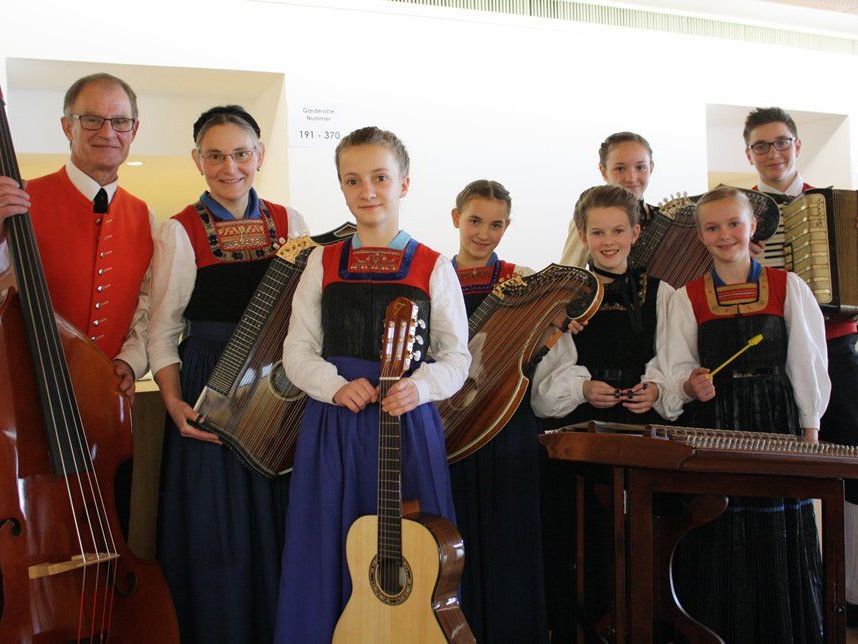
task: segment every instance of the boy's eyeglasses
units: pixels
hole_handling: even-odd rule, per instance
[[[756,155],[761,156],[769,153],[771,147],[774,147],[776,151],[782,152],[788,150],[793,146],[794,138],[790,137],[783,137],[775,139],[774,141],[758,141],[748,147]]]
[[[102,128],[105,121],[109,121],[113,130],[121,133],[128,132],[132,130],[136,121],[134,118],[122,117],[107,118],[95,115],[88,115],[70,114],[71,118],[79,120],[81,127],[86,130],[96,131]]]
[[[212,151],[200,154],[200,157],[207,163],[211,165],[219,165],[224,163],[227,158],[231,158],[237,164],[241,164],[250,160],[255,155],[255,149],[241,149],[229,153],[225,153],[218,151]]]

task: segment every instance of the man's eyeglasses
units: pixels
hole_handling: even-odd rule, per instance
[[[224,163],[227,158],[231,158],[237,164],[241,164],[250,160],[255,154],[255,149],[242,149],[236,150],[230,153],[226,153],[219,151],[211,151],[204,153],[200,153],[200,157],[207,163],[211,165],[219,165]]]
[[[109,121],[113,130],[121,133],[128,132],[132,130],[136,121],[134,118],[122,117],[107,118],[95,115],[88,115],[70,114],[71,118],[78,119],[83,129],[95,131],[100,130],[103,126],[105,121]]]
[[[771,147],[774,147],[776,151],[782,152],[792,148],[795,139],[791,137],[781,137],[771,141],[759,141],[749,146],[749,149],[756,155],[760,156],[768,154]]]

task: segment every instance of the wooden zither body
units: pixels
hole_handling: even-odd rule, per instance
[[[712,257],[699,238],[694,213],[697,197],[678,197],[661,204],[651,220],[631,250],[628,261],[630,266],[645,268],[648,274],[665,282],[678,289],[690,281],[708,272],[713,266]],[[780,215],[776,202],[769,196],[757,191],[743,190],[750,202],[757,221],[757,228],[754,241],[766,240],[776,232]]]
[[[583,321],[594,315],[602,301],[602,285],[593,274],[583,269],[552,264],[540,272],[526,277],[516,276],[498,285],[473,314],[469,321],[469,347],[472,359],[466,384],[452,397],[437,404],[445,429],[448,459],[451,463],[465,458],[487,443],[504,427],[519,405],[528,387],[529,379],[524,372],[525,365],[540,346],[545,330],[556,317],[565,311],[568,318]]]
[[[837,445],[829,443],[810,443],[795,435],[655,425],[629,425],[594,421],[584,425],[578,425],[544,434],[540,439],[552,457],[610,465],[629,465],[659,469],[688,471],[809,476],[829,478],[858,478],[858,447]]]
[[[315,246],[333,243],[353,234],[356,228],[351,224],[344,224],[333,231],[314,237],[300,237],[289,241],[278,250],[236,327],[194,407],[199,416],[194,424],[200,428],[217,434],[239,457],[246,465],[270,478],[291,471],[297,435],[307,396],[289,381],[282,370],[282,350],[292,310],[292,298],[310,252]]]
[[[858,191],[827,188],[809,190],[782,208],[784,228],[784,255],[785,269],[796,273],[809,285],[826,318],[834,320],[843,320],[858,316],[858,231],[855,224],[855,217],[858,212]]]

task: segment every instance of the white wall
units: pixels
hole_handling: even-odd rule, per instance
[[[601,140],[611,132],[630,128],[647,136],[655,151],[656,170],[647,197],[652,203],[671,192],[700,193],[707,185],[706,104],[749,105],[786,105],[798,110],[858,116],[851,80],[858,71],[858,57],[743,43],[466,12],[421,8],[364,0],[331,8],[235,0],[206,0],[128,5],[129,18],[116,17],[124,9],[95,2],[96,18],[84,18],[83,4],[31,0],[6,13],[0,49],[0,81],[5,85],[3,61],[9,57],[93,62],[92,71],[99,70],[98,62],[274,72],[284,74],[286,103],[310,100],[345,103],[355,125],[376,124],[398,133],[412,154],[412,189],[404,204],[402,226],[442,252],[454,253],[458,242],[448,216],[455,194],[470,180],[484,176],[503,181],[513,194],[515,223],[501,247],[502,257],[538,268],[559,256],[572,204],[581,190],[599,181],[596,151]],[[289,148],[288,185],[264,184],[265,196],[285,199],[304,213],[315,232],[332,227],[348,216],[337,187],[331,149]],[[34,104],[15,114],[16,120],[46,119],[55,128],[57,109],[40,106]],[[852,166],[845,174],[853,187],[858,177],[858,135],[853,127],[850,140],[826,143],[850,148]],[[185,137],[192,118],[181,112],[176,123],[147,123],[147,128],[175,128]],[[269,160],[285,163],[285,151],[279,148]],[[285,129],[285,107],[272,124]],[[760,70],[772,61],[773,69],[765,75]]]

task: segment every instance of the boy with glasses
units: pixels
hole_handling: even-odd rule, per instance
[[[755,109],[747,116],[743,133],[748,160],[756,169],[759,177],[756,189],[773,195],[782,202],[788,202],[813,187],[804,182],[795,164],[802,149],[795,122],[787,112],[777,107]],[[858,354],[856,350],[858,331],[855,320],[835,322],[827,320],[825,324],[829,375],[832,385],[831,398],[827,409],[821,420],[819,439],[830,442],[853,445],[858,444]],[[846,550],[847,620],[850,626],[858,626],[858,524],[858,482],[847,481],[845,514]],[[763,247],[751,242],[751,252],[762,264],[783,263],[782,250],[777,258],[767,249],[762,259]],[[782,222],[773,241],[783,234]]]

